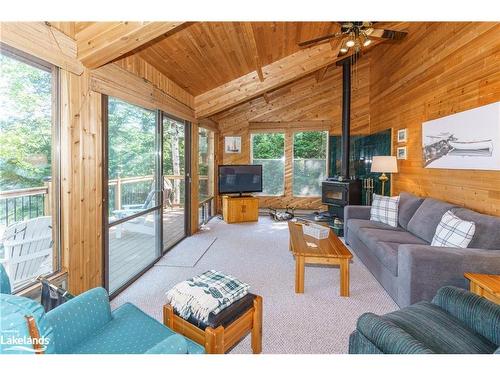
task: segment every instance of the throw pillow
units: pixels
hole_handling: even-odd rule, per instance
[[[398,216],[399,196],[393,197],[388,197],[374,194],[371,208],[370,213],[370,220],[384,223],[394,227],[398,227]]]
[[[463,248],[467,248],[472,239],[475,232],[475,224],[474,222],[462,220],[450,211],[446,211],[442,217],[440,222],[437,227],[432,241],[431,246]]]

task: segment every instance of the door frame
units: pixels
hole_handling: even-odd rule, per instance
[[[163,249],[163,215],[161,221],[162,240],[161,244],[162,254],[163,255],[170,251],[175,245],[179,243],[187,237],[190,236],[191,230],[191,185],[192,181],[191,170],[191,158],[192,124],[188,121],[161,110],[159,110],[161,123],[159,127],[160,129],[161,145],[160,162],[161,166],[160,173],[161,177],[160,179],[163,183],[163,153],[164,149],[163,134],[164,129],[163,126],[163,119],[168,118],[181,123],[184,125],[184,174],[185,175],[184,182],[184,192],[185,196],[184,203],[184,236],[174,243],[167,249]],[[161,185],[161,199],[162,215],[163,213],[163,185]]]

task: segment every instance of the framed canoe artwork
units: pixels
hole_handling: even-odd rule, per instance
[[[225,152],[228,153],[241,153],[241,137],[239,136],[226,136],[225,139]]]
[[[422,123],[422,138],[424,168],[459,169],[500,170],[500,101],[491,104]]]

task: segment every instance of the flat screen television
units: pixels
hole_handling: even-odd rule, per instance
[[[219,189],[219,194],[225,194],[238,193],[241,195],[244,193],[262,192],[262,165],[219,165],[218,169]]]

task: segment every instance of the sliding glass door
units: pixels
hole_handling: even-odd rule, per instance
[[[164,252],[168,250],[187,235],[187,226],[189,194],[189,182],[186,178],[186,171],[190,168],[186,168],[189,164],[187,159],[189,155],[188,149],[189,139],[189,134],[186,122],[167,115],[163,114],[162,124],[163,156],[162,160],[163,182],[163,202],[162,217],[163,221],[162,240],[163,244],[162,248]]]
[[[115,293],[130,282],[160,256],[160,218],[161,206],[159,200],[159,151],[157,113],[111,97],[104,97],[103,105],[106,134],[105,172],[107,173],[104,180],[107,187],[107,212],[104,218],[106,241],[106,286],[111,294]]]
[[[111,295],[116,294],[132,282],[159,259],[161,255],[186,236],[189,226],[189,162],[189,123],[169,116],[160,111],[149,110],[112,97],[103,96],[104,160],[104,197],[106,210],[104,214],[105,284]]]

